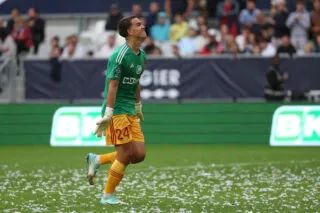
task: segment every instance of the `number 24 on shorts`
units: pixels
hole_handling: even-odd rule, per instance
[[[128,127],[125,128],[121,130],[122,129],[116,129],[116,133],[117,139],[121,141],[122,140],[129,138],[130,136]]]

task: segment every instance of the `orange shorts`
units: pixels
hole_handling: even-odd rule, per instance
[[[106,143],[108,146],[112,145],[116,145],[125,144],[131,142],[144,142],[144,136],[137,116],[133,116],[124,114],[121,114],[113,116],[107,128]]]

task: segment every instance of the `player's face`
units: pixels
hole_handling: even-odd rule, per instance
[[[145,39],[147,36],[145,29],[145,27],[140,19],[136,18],[132,19],[132,24],[129,30],[131,35],[134,37],[141,38],[141,39]]]

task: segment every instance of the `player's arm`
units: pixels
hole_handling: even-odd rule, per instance
[[[113,109],[114,107],[115,102],[116,98],[117,90],[118,90],[119,80],[113,79],[109,79],[109,87],[107,97],[106,106]]]
[[[117,63],[114,63],[114,59],[110,59],[110,64],[107,65],[110,66],[110,70],[108,70],[107,74],[108,82],[109,86],[108,91],[106,103],[106,109],[104,114],[102,118],[97,121],[97,126],[95,130],[95,134],[99,137],[101,137],[106,134],[106,129],[113,115],[114,108],[119,82],[121,75],[121,65]]]
[[[137,87],[136,92],[136,103],[140,103],[140,83]]]
[[[142,105],[140,99],[140,83],[137,87],[136,92],[136,99],[135,104],[136,114],[142,123],[144,121],[144,117],[142,111]]]

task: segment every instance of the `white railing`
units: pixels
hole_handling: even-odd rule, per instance
[[[18,70],[16,58],[11,57],[7,57],[5,58],[0,58],[0,93],[5,94],[3,93],[7,93],[9,95],[5,98],[10,99],[7,101],[10,101],[14,96],[15,86],[16,88],[15,81],[15,77],[17,74],[17,70]]]

